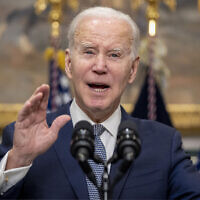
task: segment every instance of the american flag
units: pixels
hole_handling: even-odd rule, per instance
[[[155,118],[153,120],[155,120],[170,126],[173,126],[169,113],[167,111],[164,99],[161,92],[159,87],[152,73],[149,73],[149,67],[146,66],[146,74],[144,82],[142,87],[137,101],[136,102],[135,107],[131,114],[134,118],[135,117],[143,119],[150,119],[152,120],[152,118],[149,118],[149,114],[151,111],[149,108],[149,104],[153,102],[148,101],[150,100],[149,96],[152,96],[149,89],[151,87],[155,87],[153,88],[154,102],[153,100],[154,106],[154,114]],[[149,79],[153,79],[153,85],[150,85],[149,83]]]
[[[66,76],[58,65],[56,61],[52,58],[49,62],[49,77],[50,93],[48,105],[48,111],[54,111],[59,107],[67,103],[71,100],[71,96],[70,91],[69,82]]]

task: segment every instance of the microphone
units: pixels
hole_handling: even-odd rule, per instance
[[[94,148],[94,139],[93,128],[91,124],[87,121],[83,120],[77,123],[74,128],[71,143],[71,153],[78,161],[82,162],[88,160],[89,158],[93,158]]]
[[[133,121],[129,120],[125,121],[123,121],[119,126],[118,130],[117,143],[117,151],[118,157],[128,161],[132,161],[139,155],[141,148],[141,142],[138,135],[137,131],[137,127]]]
[[[93,159],[94,157],[94,139],[93,128],[91,124],[87,121],[83,120],[77,123],[74,128],[71,143],[71,153],[74,158],[78,161],[80,166],[91,182],[93,182],[94,185],[97,185],[97,182],[94,174],[88,162],[88,159]]]
[[[118,131],[117,142],[116,151],[111,159],[112,163],[115,163],[117,160],[122,159],[122,161],[119,167],[116,175],[110,187],[110,199],[111,197],[112,191],[117,182],[120,180],[127,171],[135,158],[139,155],[141,148],[141,142],[138,135],[137,131],[137,128],[133,121],[129,120],[125,121],[123,121],[119,126]]]

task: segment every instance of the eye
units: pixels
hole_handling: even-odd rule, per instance
[[[85,50],[85,54],[90,54],[88,55],[94,54],[93,51],[87,50],[86,52]]]
[[[112,58],[116,58],[120,57],[120,54],[116,53],[111,53],[109,56]]]
[[[119,55],[117,54],[113,54],[115,53],[111,54],[111,57],[119,57]]]

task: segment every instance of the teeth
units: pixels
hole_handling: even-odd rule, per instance
[[[105,88],[103,89],[95,89],[94,88],[95,92],[100,92],[98,93],[103,92],[107,89]]]

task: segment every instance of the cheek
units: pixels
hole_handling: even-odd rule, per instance
[[[75,78],[74,82],[75,81],[78,81],[79,79],[81,80],[85,79],[83,78],[86,77],[87,74],[90,69],[91,63],[87,60],[75,57],[73,60],[72,70],[72,74],[73,78]]]
[[[120,89],[124,89],[128,82],[130,74],[130,70],[123,70],[121,69],[126,69],[125,67],[123,68],[120,69],[122,70],[118,70],[115,74],[113,78],[114,78],[114,83],[117,84]]]
[[[80,66],[84,66],[80,64],[82,63],[76,62],[72,65],[71,69],[72,79],[75,81],[73,82],[80,81],[78,80],[82,78],[80,77],[83,77],[84,72],[84,68]]]

